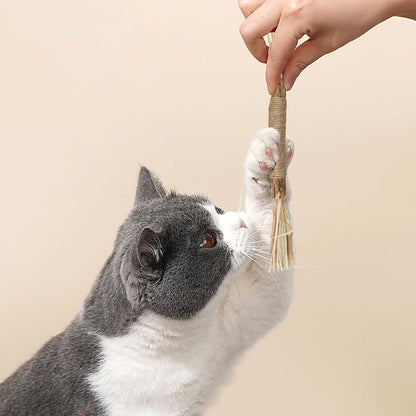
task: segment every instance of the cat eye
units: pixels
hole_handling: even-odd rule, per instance
[[[200,245],[201,248],[213,248],[216,244],[216,239],[214,234],[212,233],[207,233],[209,232],[205,233],[204,238],[201,244]]]
[[[215,212],[216,210],[217,214],[220,214],[221,215],[225,213],[225,211],[218,207],[215,207]]]

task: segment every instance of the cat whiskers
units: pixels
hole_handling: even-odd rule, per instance
[[[241,212],[243,208],[244,204],[245,200],[244,202],[245,196],[244,187],[241,187],[240,190],[240,196],[239,203],[238,207],[237,212]]]
[[[270,274],[266,269],[267,262],[266,260],[266,264],[262,264],[257,261],[254,257],[249,254],[244,252],[243,255],[245,256],[255,264],[259,267],[259,268],[258,272],[265,278],[269,280],[274,284],[275,284],[279,292],[281,298],[283,298],[283,294],[280,286],[276,278],[273,277],[273,274]]]
[[[247,258],[258,266],[263,270],[265,267],[265,265],[260,263],[258,260],[259,259],[254,258],[254,257],[247,253],[243,253],[242,252],[243,256],[247,257]]]

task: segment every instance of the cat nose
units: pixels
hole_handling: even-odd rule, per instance
[[[247,228],[247,226],[243,220],[243,219],[240,218],[238,226],[238,229],[243,228]]]

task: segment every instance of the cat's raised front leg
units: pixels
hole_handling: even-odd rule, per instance
[[[268,272],[267,267],[270,245],[270,233],[272,217],[272,199],[270,195],[270,189],[269,176],[278,159],[280,142],[278,132],[274,129],[268,128],[259,131],[251,142],[245,163],[245,176],[246,192],[245,209],[249,222],[251,237],[247,243],[247,254],[252,260],[244,272],[233,281],[230,288],[229,307],[234,312],[230,314],[231,325],[234,329],[232,339],[236,348],[243,348],[249,346],[269,330],[286,315],[292,295],[292,270],[277,272]],[[293,142],[287,141],[287,161],[290,162],[294,149]],[[288,187],[286,205],[290,196],[290,191]]]

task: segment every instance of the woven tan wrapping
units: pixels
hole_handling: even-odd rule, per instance
[[[269,127],[275,128],[279,132],[280,138],[280,143],[279,158],[275,167],[270,176],[271,184],[271,192],[273,199],[280,191],[280,197],[283,198],[286,194],[286,180],[285,182],[286,174],[286,113],[287,109],[286,92],[281,82],[275,93],[270,97],[269,112]]]

